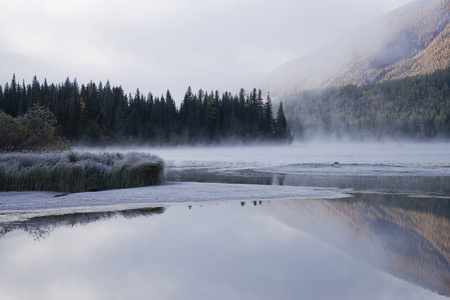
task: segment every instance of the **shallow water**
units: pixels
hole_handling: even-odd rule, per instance
[[[290,146],[254,147],[240,148],[236,147],[208,148],[188,148],[154,149],[153,153],[165,158],[168,170],[166,176],[168,180],[187,181],[239,183],[247,184],[282,185],[348,188],[362,190],[370,190],[394,192],[434,193],[438,195],[450,196],[450,143],[398,144],[394,143],[378,144],[365,143],[335,144],[317,143],[319,144],[294,144]]]
[[[69,195],[52,199],[53,194],[0,194],[0,299],[330,299],[441,299],[450,296],[450,146],[446,144],[366,145],[342,145],[294,145],[290,147],[250,147],[149,149],[166,161],[169,184],[161,187]]]

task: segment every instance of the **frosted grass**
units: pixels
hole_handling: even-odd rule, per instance
[[[102,153],[74,152],[63,152],[25,153],[8,153],[0,155],[0,191],[46,191],[69,192],[95,191],[100,190],[138,187],[161,184],[164,167],[164,162],[158,157],[148,153],[131,152],[127,153]]]

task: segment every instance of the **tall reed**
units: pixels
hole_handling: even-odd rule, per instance
[[[101,153],[77,152],[68,151],[67,152],[23,153],[8,153],[0,154],[0,191],[45,191],[74,192],[137,187],[160,184],[163,178],[164,163],[159,157],[146,153],[131,152],[127,153]]]

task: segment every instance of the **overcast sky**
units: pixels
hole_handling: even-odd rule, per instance
[[[0,85],[10,81],[14,71],[19,79],[30,83],[34,73],[42,83],[45,77],[51,82],[61,83],[67,77],[76,78],[80,84],[91,80],[104,83],[109,79],[112,85],[122,85],[126,92],[134,92],[138,86],[144,94],[151,92],[157,96],[169,89],[179,102],[189,84],[195,92],[199,89],[237,92],[238,87],[250,88],[246,82],[293,58],[306,54],[321,46],[330,42],[352,29],[362,25],[389,11],[412,1],[408,0],[258,0],[120,0],[16,0],[3,2],[0,13],[0,50],[25,56],[46,63],[46,67],[39,66],[37,70],[23,70],[20,60],[13,63],[0,60],[4,66],[0,72]]]

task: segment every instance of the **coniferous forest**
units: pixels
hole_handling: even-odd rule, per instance
[[[54,136],[60,136],[73,144],[104,145],[131,143],[135,144],[162,145],[218,144],[228,142],[249,143],[256,142],[289,143],[294,139],[290,128],[298,138],[308,138],[320,135],[360,139],[369,138],[381,139],[402,137],[419,139],[440,137],[450,139],[450,69],[443,69],[430,74],[360,86],[353,85],[301,92],[284,96],[283,100],[274,110],[269,93],[264,98],[261,91],[254,89],[249,93],[242,89],[237,94],[200,91],[194,93],[189,86],[178,108],[169,91],[158,98],[151,94],[143,95],[138,88],[134,95],[125,93],[121,87],[93,83],[79,85],[76,80],[56,84],[40,83],[35,76],[31,84],[17,83],[14,75],[10,83],[0,86],[0,150],[14,150],[40,148],[50,144]]]
[[[427,75],[422,75],[395,80],[390,80],[374,84],[368,84],[360,86],[354,85],[299,92],[285,96],[283,100],[286,116],[297,137],[309,138],[319,135],[341,137],[349,137],[357,140],[368,138],[380,139],[387,138],[406,138],[419,139],[442,138],[446,139],[450,138],[450,69],[443,69]]]
[[[209,93],[200,89],[196,94],[188,87],[179,109],[169,91],[160,97],[156,97],[150,93],[144,96],[138,88],[134,95],[125,93],[121,86],[111,86],[109,82],[96,84],[92,82],[80,86],[76,80],[71,81],[68,77],[62,84],[48,84],[46,79],[42,85],[35,76],[31,84],[18,84],[14,75],[11,82],[0,87],[0,117],[21,120],[22,116],[28,116],[31,110],[36,116],[35,107],[45,108],[53,114],[56,120],[56,133],[75,144],[106,145],[111,144],[132,143],[154,145],[179,145],[200,143],[207,144],[217,144],[233,141],[244,143],[261,142],[290,143],[292,138],[281,102],[275,112],[269,93],[264,99],[260,90],[253,89],[249,94],[242,89],[236,95],[226,92],[221,94],[217,91]]]

